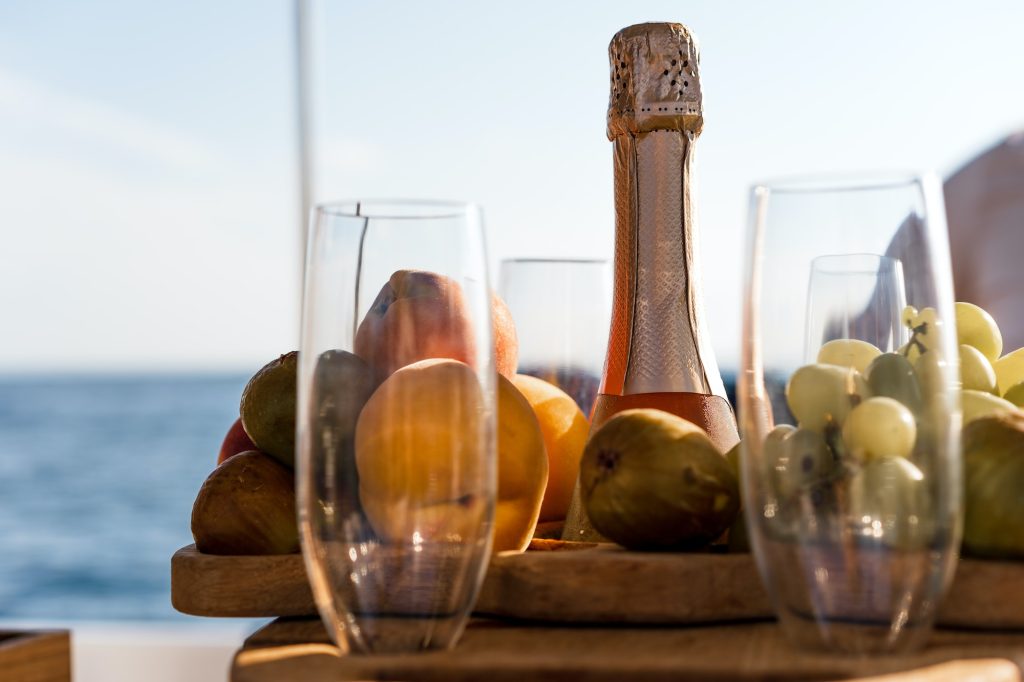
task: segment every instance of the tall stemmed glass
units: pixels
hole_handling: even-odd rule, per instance
[[[797,644],[854,653],[908,650],[924,642],[953,570],[959,545],[961,500],[957,358],[950,265],[941,187],[932,176],[832,182],[786,182],[757,186],[752,190],[745,293],[742,368],[738,385],[742,442],[742,479],[747,526],[758,565],[784,629]]]
[[[407,651],[452,647],[463,629],[479,589],[488,558],[496,492],[496,385],[486,253],[479,209],[469,204],[367,201],[324,205],[313,210],[307,251],[298,381],[297,476],[302,548],[315,599],[330,634],[341,648],[366,652]]]

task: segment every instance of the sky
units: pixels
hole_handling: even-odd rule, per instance
[[[525,1],[511,3],[313,0],[315,198],[400,197],[459,199],[483,205],[494,280],[501,259],[516,257],[612,257],[611,145],[605,136],[608,40],[620,27],[644,21],[682,21],[701,41],[706,126],[697,146],[698,209],[708,322],[721,366],[734,366],[738,358],[742,254],[749,186],[770,177],[823,172],[934,169],[943,175],[1024,123],[1024,56],[1019,47],[1024,4],[1017,2],[696,2]],[[0,307],[0,371],[248,371],[297,346],[301,228],[297,203],[293,2],[283,0],[199,2],[43,0],[0,4]]]

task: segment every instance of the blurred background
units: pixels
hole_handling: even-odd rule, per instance
[[[255,369],[297,345],[302,233],[297,91],[296,4],[293,0],[157,2],[42,0],[0,5],[0,306],[0,620],[4,626],[47,624],[75,628],[80,679],[136,679],[132,672],[99,671],[102,648],[117,641],[124,670],[130,668],[128,643],[159,648],[173,658],[190,646],[193,678],[223,679],[230,651],[256,623],[205,621],[176,614],[169,604],[169,557],[190,541],[190,505],[237,413],[239,392]],[[621,27],[644,21],[683,21],[700,36],[706,115],[696,157],[706,311],[720,365],[728,373],[738,360],[742,250],[749,185],[776,176],[825,172],[934,169],[947,178],[966,162],[1024,127],[1020,2],[785,3],[569,2],[310,2],[306,3],[310,198],[402,197],[470,200],[483,205],[493,266],[510,257],[611,258],[613,230],[610,142],[605,138],[608,39]],[[175,680],[185,669],[168,664],[162,673]]]

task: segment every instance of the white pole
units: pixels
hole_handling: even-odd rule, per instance
[[[300,292],[303,285],[308,224],[312,198],[312,189],[314,180],[310,144],[311,115],[310,96],[310,0],[295,0],[296,95],[297,135],[299,208],[300,212],[299,221],[300,269]]]

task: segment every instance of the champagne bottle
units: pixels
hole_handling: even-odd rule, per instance
[[[703,127],[702,91],[697,40],[686,26],[670,23],[649,23],[626,27],[614,36],[609,47],[611,87],[607,117],[607,133],[614,146],[615,245],[613,308],[605,368],[591,420],[593,430],[616,413],[630,408],[657,408],[681,416],[704,428],[723,454],[738,441],[737,425],[726,395],[705,324],[701,294],[693,181],[693,147]],[[580,500],[578,481],[563,536],[570,540],[601,539],[588,522]]]

